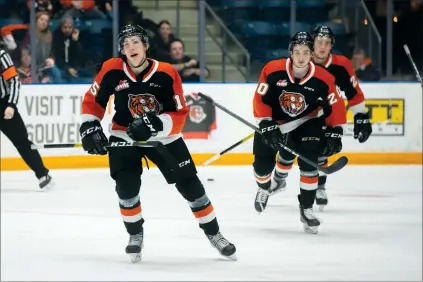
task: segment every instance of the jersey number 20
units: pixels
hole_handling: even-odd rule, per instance
[[[342,98],[342,97],[339,92],[338,88],[336,88],[335,92],[330,93],[328,96],[328,100],[330,105],[331,105],[335,104],[338,100],[337,97]]]

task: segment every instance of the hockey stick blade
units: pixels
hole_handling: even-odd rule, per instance
[[[325,168],[318,166],[318,164],[312,161],[288,147],[283,144],[280,144],[281,148],[300,158],[305,162],[319,170],[327,174],[331,174],[338,171],[344,167],[348,162],[348,158],[344,156],[338,159],[332,164]],[[246,120],[239,116],[220,104],[216,102],[210,97],[202,93],[198,93],[198,97],[199,96],[212,104],[226,113],[239,121],[252,129],[257,133],[261,134],[261,130]]]
[[[319,166],[319,170],[327,174],[331,174],[336,172],[340,170],[348,164],[348,158],[344,156],[341,157],[336,160],[336,161],[327,167],[326,168],[320,167]]]

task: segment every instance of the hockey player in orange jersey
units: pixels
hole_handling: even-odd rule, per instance
[[[343,99],[338,92],[335,83],[335,78],[324,68],[316,65],[311,61],[314,44],[311,35],[306,32],[298,32],[292,38],[289,46],[290,58],[270,61],[262,70],[254,96],[253,104],[254,114],[262,134],[255,134],[253,147],[254,159],[254,170],[258,189],[254,203],[255,209],[259,212],[264,211],[271,191],[276,187],[285,187],[285,180],[296,156],[281,148],[280,142],[300,153],[316,164],[323,148],[326,148],[328,154],[338,153],[342,148],[343,126],[346,122],[346,113]],[[300,193],[298,197],[300,204],[300,212],[305,231],[311,233],[317,233],[320,222],[313,214],[313,205],[318,184],[318,170],[302,160],[298,159],[300,171]],[[278,175],[276,182],[272,175],[273,169]],[[277,163],[276,155],[279,151]]]

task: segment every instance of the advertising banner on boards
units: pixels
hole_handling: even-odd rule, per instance
[[[405,133],[405,124],[404,99],[367,99],[365,103],[366,103],[366,109],[370,114],[373,130],[373,135],[384,136],[403,136]],[[348,109],[347,102],[346,105],[348,110],[347,115],[347,123],[345,135],[353,135],[354,120],[353,113]]]

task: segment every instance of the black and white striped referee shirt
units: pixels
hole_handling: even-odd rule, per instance
[[[7,104],[12,107],[16,107],[19,99],[20,83],[21,85],[16,69],[10,56],[4,49],[0,48],[0,87],[1,99],[7,99]]]

